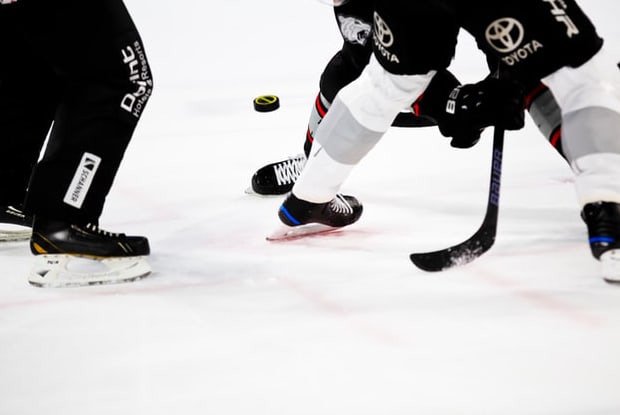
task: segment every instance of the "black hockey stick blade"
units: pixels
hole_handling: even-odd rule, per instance
[[[495,241],[495,229],[490,225],[484,224],[472,237],[461,243],[445,249],[423,253],[412,253],[410,256],[411,261],[419,268],[425,271],[432,272],[436,272],[446,270],[455,266],[464,265],[479,257],[491,248]]]
[[[489,250],[495,242],[499,209],[499,196],[502,162],[504,135],[504,129],[494,128],[492,161],[487,208],[483,221],[479,229],[468,239],[463,242],[448,248],[424,253],[412,253],[409,258],[417,267],[425,271],[434,272],[445,270],[455,266],[464,265],[474,260]]]

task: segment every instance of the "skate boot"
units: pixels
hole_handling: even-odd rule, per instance
[[[32,217],[23,213],[20,209],[12,206],[0,206],[0,241],[20,241],[29,240],[31,233],[32,221]]]
[[[337,194],[335,198],[328,202],[324,203],[314,203],[302,200],[290,193],[279,209],[278,215],[281,221],[285,226],[266,239],[270,240],[289,239],[307,235],[332,231],[355,223],[360,217],[363,210],[363,206],[355,197]]]
[[[114,283],[131,281],[144,277],[150,273],[150,267],[144,258],[151,253],[147,237],[137,236],[128,236],[124,234],[105,231],[92,224],[82,225],[69,224],[65,222],[35,218],[30,243],[31,252],[37,256],[28,280],[33,285],[43,287],[64,287]]]
[[[596,202],[585,205],[581,213],[582,218],[587,225],[590,245],[593,256],[601,262],[603,278],[608,282],[620,283],[620,204],[611,202]]]
[[[283,195],[291,191],[294,184],[302,170],[306,160],[306,156],[302,153],[284,160],[266,165],[255,172],[251,180],[251,192],[261,195]]]

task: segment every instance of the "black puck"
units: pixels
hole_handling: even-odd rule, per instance
[[[254,109],[259,112],[267,112],[274,111],[278,109],[280,105],[279,98],[274,95],[263,95],[256,97],[253,101]]]

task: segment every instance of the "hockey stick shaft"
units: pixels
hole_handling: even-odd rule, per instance
[[[469,238],[461,243],[445,249],[423,253],[412,253],[409,258],[420,269],[431,272],[446,270],[454,266],[467,264],[480,256],[490,249],[494,245],[497,229],[503,152],[504,136],[504,130],[496,127],[494,129],[490,179],[486,212],[482,223],[478,231]]]

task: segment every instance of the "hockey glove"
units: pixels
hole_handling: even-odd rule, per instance
[[[443,135],[452,137],[451,146],[464,148],[473,146],[479,139],[482,129],[466,125],[462,125],[458,128],[448,128],[452,117],[446,111],[446,104],[447,98],[453,90],[461,85],[457,78],[447,70],[438,71],[422,95],[416,101],[412,106],[414,114],[420,117],[425,117],[434,121],[436,125],[438,124]]]
[[[481,132],[485,128],[493,125],[506,130],[518,130],[524,126],[525,95],[523,89],[515,82],[492,78],[488,78],[475,84],[468,84],[456,87],[450,93],[446,102],[445,113],[439,121],[439,129],[444,136],[453,138],[451,142],[452,147],[465,148],[473,146],[479,139],[471,140],[473,130]]]
[[[420,113],[431,117],[436,120],[442,135],[452,138],[450,145],[457,148],[469,148],[477,143],[484,128],[493,125],[509,130],[515,130],[523,127],[525,104],[524,93],[521,87],[515,82],[493,78],[488,78],[475,84],[459,85],[458,80],[448,73],[438,72],[424,93],[414,105],[414,109],[418,108]]]

